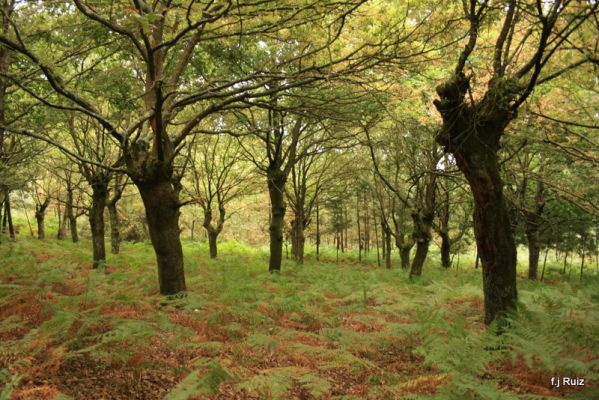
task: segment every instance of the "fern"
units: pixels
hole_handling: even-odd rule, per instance
[[[217,362],[204,359],[197,362],[201,367],[191,372],[173,389],[168,393],[164,400],[186,400],[196,394],[204,394],[208,395],[216,393],[220,384],[224,382],[237,380],[236,376],[229,370],[225,368]]]
[[[0,386],[2,387],[2,391],[0,393],[0,400],[10,400],[13,390],[19,383],[21,379],[21,376],[11,373],[8,369],[2,368],[0,371]]]
[[[295,381],[298,384],[311,395],[317,398],[321,398],[327,394],[331,389],[331,385],[327,380],[316,375],[303,368],[293,367],[283,367],[279,368],[274,368],[262,371],[262,373],[253,377],[239,386],[246,390],[251,394],[257,394],[261,399],[284,400],[291,398],[288,393]]]
[[[321,398],[330,391],[331,387],[330,383],[325,379],[311,373],[307,373],[300,376],[298,380],[302,387],[308,391],[308,393],[316,398]]]

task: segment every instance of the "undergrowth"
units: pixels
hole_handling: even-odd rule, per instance
[[[166,300],[157,293],[154,256],[148,243],[124,244],[120,256],[110,256],[103,270],[90,270],[88,243],[22,240],[0,246],[0,400],[7,399],[221,399],[466,399],[599,398],[596,383],[599,378],[599,297],[596,292],[597,276],[587,276],[583,282],[562,280],[549,265],[549,283],[519,281],[519,312],[512,317],[504,334],[499,337],[483,327],[480,273],[465,256],[460,269],[440,270],[434,253],[421,279],[409,281],[405,270],[376,268],[376,256],[371,253],[362,264],[344,255],[337,265],[335,252],[325,248],[318,263],[310,250],[302,267],[286,261],[281,275],[269,275],[266,270],[267,252],[235,242],[222,243],[218,260],[207,260],[205,244],[185,242],[188,293],[186,298]],[[551,389],[551,377],[580,377],[586,379],[585,387]]]

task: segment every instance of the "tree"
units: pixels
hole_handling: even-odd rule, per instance
[[[120,227],[120,219],[117,204],[119,202],[128,183],[126,176],[121,173],[115,173],[112,180],[113,184],[111,188],[109,188],[109,195],[106,203],[109,213],[110,228],[111,236],[111,254],[118,254],[120,251],[121,236]]]
[[[450,77],[436,89],[438,96],[434,103],[443,120],[443,126],[436,140],[455,157],[458,166],[468,181],[474,198],[474,225],[477,243],[483,266],[483,286],[485,297],[485,323],[489,324],[502,317],[516,305],[516,247],[510,227],[510,220],[503,192],[503,183],[500,176],[497,153],[506,128],[515,117],[518,109],[527,99],[536,87],[590,61],[591,57],[577,34],[596,11],[598,3],[563,0],[546,3],[539,1],[535,3],[516,0],[507,1],[505,7],[496,7],[489,0],[463,2],[464,18],[469,25],[466,44],[457,61]],[[488,83],[484,89],[474,73],[465,72],[468,62],[472,60],[481,32],[487,21],[494,30],[495,42],[489,60],[492,70],[487,76],[480,77]],[[569,64],[554,66],[550,62],[566,44],[576,49],[577,59]],[[484,57],[486,48],[479,48],[480,57]],[[546,69],[552,69],[549,73],[542,75]]]
[[[253,183],[250,177],[250,172],[246,164],[240,162],[241,148],[235,137],[224,134],[199,138],[192,143],[189,156],[191,169],[191,182],[186,186],[186,191],[191,197],[193,202],[199,204],[203,212],[203,220],[202,225],[208,234],[210,258],[217,258],[217,238],[222,231],[227,217],[227,205],[233,200],[248,193]]]
[[[441,263],[444,268],[450,268],[452,263],[452,248],[462,240],[470,228],[472,207],[471,200],[465,196],[465,192],[464,183],[452,176],[452,171],[446,168],[445,174],[437,183],[438,196],[437,197],[438,208],[436,214],[436,219],[433,226],[441,240],[440,251],[441,249]]]
[[[358,0],[339,3],[312,1],[297,9],[283,2],[253,2],[203,3],[188,1],[183,3],[134,1],[122,1],[92,5],[83,0],[74,0],[77,13],[55,12],[51,4],[35,4],[30,9],[20,8],[18,18],[11,18],[10,31],[0,34],[0,43],[22,56],[45,77],[35,88],[21,84],[22,88],[45,105],[84,114],[93,119],[118,143],[123,153],[122,167],[139,191],[145,207],[150,236],[157,258],[160,293],[170,295],[186,291],[178,220],[181,204],[172,180],[176,158],[186,145],[186,138],[203,130],[198,128],[210,116],[232,109],[248,108],[278,92],[343,75],[345,71],[363,71],[385,59],[396,58],[399,51],[403,51],[397,40],[406,40],[403,31],[393,30],[387,35],[365,43],[355,43],[351,51],[329,52],[340,38],[348,18],[364,1]],[[90,75],[105,77],[98,80],[94,92],[105,93],[107,87],[114,88],[108,107],[105,98],[95,101],[78,87],[78,83]],[[117,81],[109,74],[115,69],[105,68],[117,60],[124,79]],[[257,55],[261,46],[269,42],[280,48],[288,46],[293,52],[263,50]],[[63,58],[75,60],[79,67],[76,72],[60,66]],[[96,61],[89,69],[78,54],[92,55]],[[19,134],[32,136],[58,144],[43,135],[20,129]],[[47,39],[51,35],[36,35],[46,29],[53,30],[62,41]],[[271,179],[274,197],[282,178]],[[51,15],[51,27],[39,20],[43,15]],[[122,119],[122,107],[135,118]],[[47,91],[53,91],[59,98],[46,99]],[[323,34],[306,38],[308,30]],[[38,48],[50,49],[43,58]],[[263,69],[264,59],[270,60],[268,69]],[[280,221],[280,201],[275,220]],[[77,43],[69,42],[69,37],[77,37]],[[84,22],[70,25],[64,21]]]
[[[301,136],[313,137],[318,128],[316,124],[305,122],[303,117],[279,110],[277,106],[278,100],[273,97],[270,107],[257,115],[249,109],[249,115],[239,114],[241,122],[251,134],[264,144],[265,157],[255,158],[247,147],[243,147],[246,153],[258,168],[266,177],[271,208],[269,234],[270,232],[270,249],[269,272],[279,272],[281,267],[284,232],[284,220],[286,211],[285,194],[287,180],[291,171],[298,161],[305,156],[312,143],[306,144],[304,140],[300,141]]]
[[[37,237],[41,240],[45,239],[45,218],[47,210],[51,202],[53,195],[53,189],[52,187],[54,183],[48,174],[45,174],[41,176],[34,177],[33,184],[33,197],[35,204],[35,217],[37,225]]]
[[[58,168],[54,173],[64,186],[65,192],[64,198],[56,199],[64,205],[64,212],[58,234],[58,239],[64,239],[66,235],[67,224],[71,235],[71,239],[73,243],[79,242],[79,236],[77,224],[77,219],[87,213],[88,209],[83,202],[83,191],[81,186],[83,179],[77,172],[67,167]]]
[[[286,194],[293,216],[290,225],[290,233],[293,255],[297,264],[304,264],[305,231],[312,222],[312,213],[324,190],[329,187],[333,178],[332,171],[340,172],[334,165],[341,160],[336,156],[315,144],[314,149],[308,149],[306,156],[300,159],[291,169],[291,182],[286,187]]]
[[[432,239],[432,228],[436,205],[436,195],[437,165],[441,157],[438,146],[430,140],[419,143],[413,140],[410,135],[390,135],[390,129],[382,126],[381,140],[376,144],[370,130],[377,124],[373,121],[363,126],[375,172],[382,185],[393,194],[397,202],[402,205],[401,209],[409,212],[412,222],[412,238],[416,246],[416,253],[412,261],[410,272],[410,276],[420,276],[427,256],[430,243]],[[391,132],[397,129],[404,129],[409,132],[413,130],[420,132],[432,133],[432,129],[413,120],[405,122],[401,127],[392,124]],[[402,236],[399,236],[400,246],[407,245]],[[399,235],[403,235],[403,232],[395,232],[396,242]],[[395,227],[399,228],[401,224],[397,223]],[[393,208],[397,210],[396,203]],[[385,227],[389,227],[388,222]]]
[[[72,142],[73,151],[66,154],[77,167],[80,174],[85,180],[91,189],[91,200],[88,213],[92,237],[93,261],[92,267],[97,268],[105,264],[106,259],[105,238],[105,223],[104,214],[109,198],[109,185],[115,172],[103,166],[116,163],[120,155],[110,136],[103,132],[104,128],[100,126],[91,118],[78,118],[74,115],[69,115],[66,122],[68,134]],[[78,155],[78,157],[69,157],[69,153]]]

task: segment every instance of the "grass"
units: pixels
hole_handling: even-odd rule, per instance
[[[184,242],[188,297],[169,301],[158,295],[154,255],[148,243],[124,243],[121,255],[108,257],[106,270],[91,271],[89,242],[43,241],[24,239],[0,246],[0,399],[278,399],[466,399],[599,398],[596,382],[599,377],[599,300],[596,275],[587,275],[583,282],[558,275],[562,265],[554,261],[548,264],[547,283],[519,281],[520,312],[502,338],[487,332],[482,323],[482,295],[479,271],[472,268],[472,257],[463,256],[460,269],[440,270],[437,253],[432,253],[422,278],[410,281],[403,270],[376,268],[376,254],[370,253],[364,263],[357,263],[351,255],[342,254],[337,265],[333,249],[323,249],[320,262],[316,262],[311,248],[302,267],[285,260],[282,275],[267,274],[267,251],[236,242],[221,243],[218,260],[208,260],[206,244]],[[550,389],[551,376],[586,378],[585,386]]]

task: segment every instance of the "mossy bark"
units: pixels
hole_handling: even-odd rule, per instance
[[[470,79],[460,72],[436,89],[439,99],[434,102],[443,119],[443,126],[435,140],[454,156],[458,167],[468,181],[474,200],[474,228],[478,252],[482,263],[485,306],[485,323],[488,324],[503,317],[516,306],[517,295],[516,282],[516,247],[511,228],[510,219],[503,192],[503,183],[501,179],[497,153],[504,130],[514,116],[510,103],[511,99],[509,86],[502,81],[490,82],[487,91],[482,99],[473,102],[466,94],[470,91]]]

